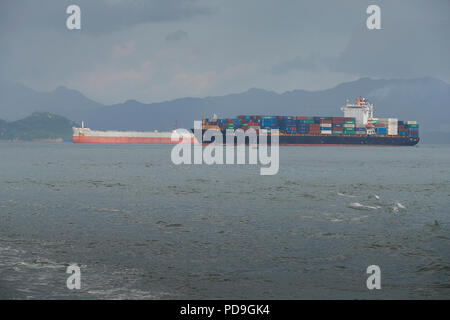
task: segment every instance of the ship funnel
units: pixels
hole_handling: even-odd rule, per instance
[[[82,121],[81,123],[81,127],[83,130],[85,126],[84,125],[84,121]]]

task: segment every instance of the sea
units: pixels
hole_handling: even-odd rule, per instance
[[[420,144],[414,147],[280,147],[279,172],[275,175],[260,175],[260,165],[176,165],[171,162],[171,145],[97,145],[62,143],[0,142],[0,299],[450,299],[450,145],[434,145]],[[68,286],[68,266],[79,266],[79,289]],[[379,288],[368,285],[376,275]],[[380,272],[372,274],[370,266],[377,266]]]

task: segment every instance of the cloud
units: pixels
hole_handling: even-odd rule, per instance
[[[212,87],[217,80],[218,76],[216,72],[208,72],[196,74],[188,74],[183,72],[174,76],[172,83],[174,86],[179,88],[185,91],[190,92],[194,94],[202,94],[207,90]]]
[[[368,30],[364,24],[360,25],[350,36],[347,44],[343,51],[335,57],[322,59],[323,63],[329,67],[331,71],[357,74],[362,76],[381,77],[412,78],[426,76],[432,76],[447,79],[450,75],[450,42],[448,38],[448,31],[450,27],[450,20],[447,15],[450,10],[450,4],[448,0],[443,1],[437,0],[427,5],[421,1],[401,2],[387,2],[381,5],[381,30]]]
[[[118,44],[114,46],[113,51],[113,57],[117,58],[121,57],[128,56],[134,52],[135,50],[135,45],[134,41],[129,41],[123,44]]]
[[[358,0],[285,1],[282,5],[274,5],[273,0],[128,0],[0,0],[0,80],[23,83],[37,90],[48,90],[62,84],[79,90],[102,102],[111,103],[131,98],[149,102],[177,98],[189,95],[221,95],[256,87],[281,92],[300,88],[310,90],[323,89],[357,77],[406,78],[427,75],[450,81],[448,29],[450,31],[450,0],[425,1],[421,0],[376,0],[381,8],[382,30],[366,30],[366,7],[374,1]],[[82,30],[69,31],[66,27],[66,9],[69,4],[78,4],[81,8]],[[145,61],[150,61],[151,68],[144,70]]]
[[[69,82],[70,86],[75,87],[90,94],[95,94],[99,92],[106,92],[114,90],[118,90],[123,88],[128,89],[133,86],[145,84],[151,82],[155,73],[153,61],[147,60],[135,68],[121,68],[113,66],[107,66],[86,72],[80,72],[75,78],[75,79]]]
[[[397,25],[393,28],[385,28],[381,30],[360,30],[354,33],[344,51],[335,58],[327,58],[322,60],[332,71],[358,74],[363,76],[382,77],[419,77],[431,75],[442,77],[448,76],[450,72],[450,42],[443,40],[450,25],[436,22],[428,25],[426,29],[422,26],[413,24]]]
[[[293,70],[297,70],[314,71],[318,70],[320,67],[320,57],[315,54],[311,54],[305,58],[299,57],[295,57],[294,59],[283,62],[272,67],[271,72],[274,74],[282,74],[287,73]]]
[[[70,4],[78,4],[81,10],[81,32],[92,34],[98,34],[109,33],[145,23],[185,20],[198,15],[208,15],[211,11],[208,5],[202,4],[197,0],[94,0],[56,0],[2,0],[0,6],[0,32],[4,32],[9,30],[46,28],[68,32],[65,22],[67,18],[66,9]]]
[[[177,42],[182,40],[188,38],[188,33],[184,31],[180,30],[178,30],[174,32],[167,35],[166,36],[165,38],[167,42]]]

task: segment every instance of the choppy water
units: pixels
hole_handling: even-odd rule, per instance
[[[259,166],[174,166],[170,160],[170,146],[120,145],[84,145],[40,143],[0,143],[0,298],[174,299],[235,298],[269,299],[330,298],[450,298],[450,146],[426,146],[394,148],[322,147],[282,147],[279,173],[275,176],[259,176]],[[66,267],[72,262],[82,267],[82,289],[71,291],[66,288]],[[382,289],[369,291],[366,286],[366,267],[373,264],[380,265]]]

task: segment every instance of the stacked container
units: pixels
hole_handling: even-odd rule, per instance
[[[297,119],[297,133],[301,134],[305,134],[309,133],[309,125],[311,124],[299,122],[298,121]],[[303,120],[306,121],[308,120]]]
[[[398,121],[398,135],[401,136],[408,136],[408,127],[405,123],[404,121]]]
[[[321,133],[320,124],[308,124],[308,128],[309,134],[319,134]]]
[[[378,122],[377,123],[381,124],[385,127],[387,128],[387,134],[390,135],[397,135],[398,133],[398,119],[394,118],[378,118]]]
[[[387,128],[382,126],[376,126],[375,128],[376,134],[381,135],[386,135],[387,133]]]
[[[419,133],[418,131],[419,129],[419,124],[418,126],[417,121],[407,121],[408,132],[409,136],[413,138],[417,138]]]
[[[347,135],[351,135],[355,134],[355,126],[356,128],[355,122],[355,118],[344,118],[343,125],[343,133]]]
[[[403,121],[393,118],[374,118],[370,119],[366,127],[356,127],[356,123],[355,118],[347,117],[328,117],[292,116],[269,116],[241,115],[236,118],[224,119],[205,119],[209,125],[216,125],[223,129],[236,129],[241,128],[245,130],[252,128],[258,131],[264,128],[268,133],[273,129],[278,129],[288,134],[307,134],[316,135],[320,134],[349,135],[366,135],[366,134],[389,135],[409,136],[414,138],[418,137],[419,124],[415,121]]]
[[[260,117],[262,118],[260,120],[261,128],[268,129],[277,129],[279,128],[278,124],[277,117],[271,116]]]
[[[333,133],[332,128],[332,121],[330,117],[330,119],[321,117],[319,121],[320,121],[320,126],[321,134],[331,134]]]

